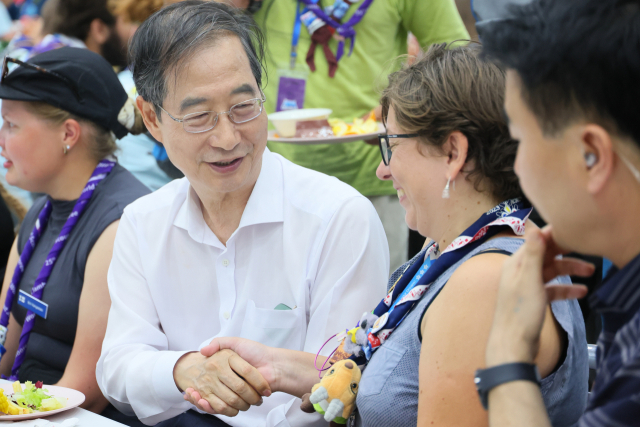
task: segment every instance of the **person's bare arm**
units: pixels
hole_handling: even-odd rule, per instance
[[[9,321],[7,336],[4,344],[6,351],[0,362],[0,374],[7,376],[11,375],[11,370],[19,344],[19,340],[22,329],[11,313]],[[17,236],[12,246],[7,264],[0,300],[4,309],[6,296],[12,279],[13,274],[19,259],[19,255],[17,249]]]
[[[434,425],[455,427],[476,426],[488,426],[487,414],[481,406],[473,380],[476,368],[484,367],[484,358],[487,339],[491,327],[502,265],[509,257],[499,254],[478,255],[466,262],[456,271],[424,317],[421,327],[422,335],[422,345],[420,363],[420,389],[418,413],[418,426],[429,426]],[[563,343],[561,331],[547,306],[539,353],[536,362],[543,377],[550,374],[559,360]]]
[[[491,330],[487,342],[485,359],[487,367],[516,362],[532,363],[544,340],[543,334],[545,318],[545,308],[551,300],[582,298],[588,292],[585,286],[544,285],[559,275],[583,276],[587,277],[594,273],[593,265],[571,258],[559,259],[555,257],[563,252],[555,243],[551,235],[551,229],[548,225],[543,231],[532,227],[527,227],[525,235],[526,242],[517,253],[504,263]],[[500,385],[489,392],[489,423],[491,427],[515,426],[522,427],[547,427],[551,425],[542,398],[540,389],[537,385],[527,381],[515,381]]]
[[[81,391],[86,397],[83,408],[96,413],[102,412],[108,403],[99,389],[96,380],[95,369],[100,353],[106,329],[109,311],[111,303],[107,283],[107,272],[111,261],[114,241],[119,222],[117,221],[107,227],[95,243],[87,259],[84,282],[79,305],[77,330],[73,347],[70,357],[62,378],[56,385],[62,386]]]

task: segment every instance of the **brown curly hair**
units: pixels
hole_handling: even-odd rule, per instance
[[[163,7],[163,0],[108,0],[107,4],[110,11],[114,16],[121,16],[125,22],[142,23],[155,12]]]
[[[397,123],[406,133],[415,133],[420,136],[419,140],[426,146],[440,150],[452,132],[459,131],[468,138],[468,150],[465,168],[468,180],[472,180],[477,191],[488,190],[497,199],[501,201],[523,196],[514,168],[517,144],[510,136],[503,110],[505,87],[505,71],[498,66],[480,58],[481,48],[476,42],[468,45],[455,47],[445,44],[433,45],[412,64],[389,76],[389,84],[382,94],[382,118],[385,123],[391,105],[393,106]]]

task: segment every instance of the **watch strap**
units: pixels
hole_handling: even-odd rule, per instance
[[[476,371],[475,381],[482,405],[486,410],[488,407],[488,394],[490,390],[500,385],[508,382],[524,380],[540,384],[540,376],[536,365],[528,363],[508,363]]]

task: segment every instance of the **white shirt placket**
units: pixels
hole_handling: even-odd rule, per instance
[[[233,317],[236,298],[235,269],[235,243],[232,235],[227,243],[226,247],[217,258],[216,263],[216,273],[218,285],[218,289],[220,298],[220,306],[219,315],[221,327],[221,334],[224,334],[225,329],[229,327],[230,321]]]

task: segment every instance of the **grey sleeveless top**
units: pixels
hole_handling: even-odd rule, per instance
[[[64,248],[60,253],[43,294],[42,299],[49,307],[47,320],[37,316],[28,344],[24,362],[19,371],[19,381],[42,381],[46,384],[53,384],[59,381],[63,374],[71,353],[77,329],[79,302],[83,286],[85,269],[89,253],[100,236],[109,225],[120,218],[126,205],[151,192],[128,171],[117,163],[108,176],[98,185],[83,214],[72,231]],[[34,202],[23,221],[18,238],[18,252],[21,253],[38,217],[40,211],[48,199],[52,201],[52,213],[30,260],[25,269],[19,288],[29,294],[47,256],[76,202],[55,200],[46,195]],[[16,297],[11,311],[19,325],[23,325],[27,310],[18,304]]]
[[[524,240],[516,238],[496,238],[481,245],[451,267],[437,279],[400,325],[374,354],[363,373],[357,398],[357,408],[356,425],[367,427],[415,427],[417,423],[419,388],[419,363],[421,347],[420,327],[423,315],[457,268],[471,257],[486,250],[499,249],[513,254],[522,244]],[[584,322],[577,300],[552,302],[552,311],[555,317],[568,336],[568,347],[562,364],[550,375],[542,380],[541,390],[553,427],[574,426],[586,408],[588,375],[588,357]],[[407,266],[424,258],[424,251],[396,271],[390,279],[390,286],[394,283]],[[555,280],[560,283],[571,283],[567,276]]]

